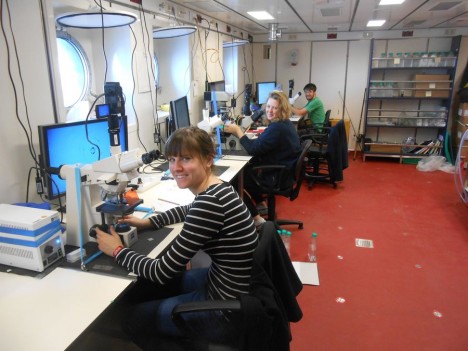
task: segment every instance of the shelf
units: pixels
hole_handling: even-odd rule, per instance
[[[453,56],[438,56],[436,57],[423,57],[419,58],[405,57],[389,57],[391,58],[373,57],[372,60],[372,69],[431,69],[435,68],[442,69],[451,69],[455,67],[456,62],[457,58]]]
[[[370,97],[367,99],[372,100],[399,100],[403,99],[410,100],[433,100],[450,99],[450,97],[425,97],[404,96],[403,96],[398,96],[400,97]]]
[[[371,67],[371,70],[399,70],[403,69],[408,70],[416,70],[420,71],[427,70],[435,70],[433,69],[442,70],[450,70],[454,68],[454,66],[431,66],[413,67],[397,66],[394,66],[390,67]]]
[[[372,128],[411,128],[424,129],[445,128],[446,126],[421,126],[414,125],[410,126],[402,125],[380,124],[368,124],[367,127]]]
[[[393,40],[377,39],[371,39],[370,62],[365,109],[364,136],[362,146],[364,158],[369,156],[399,158],[401,163],[404,158],[420,158],[431,155],[444,154],[444,139],[450,119],[451,105],[455,87],[454,78],[461,40],[461,36],[457,36],[432,43],[430,37],[426,46],[434,50],[430,52],[423,51],[405,52],[399,43]],[[403,144],[393,144],[402,140],[412,140],[412,143],[421,144],[431,141],[432,146],[416,145],[410,146]],[[407,151],[413,148],[424,148],[424,154],[403,153],[402,149]],[[387,48],[393,48],[387,53]],[[418,46],[412,49],[418,50]]]

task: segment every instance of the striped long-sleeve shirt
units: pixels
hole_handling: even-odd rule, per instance
[[[116,257],[117,262],[131,271],[140,276],[162,284],[166,283],[179,272],[183,271],[186,265],[200,248],[211,257],[212,261],[208,274],[208,291],[210,299],[232,299],[237,297],[241,294],[248,293],[252,263],[253,253],[257,245],[258,237],[253,221],[248,210],[232,186],[226,183],[212,185],[205,191],[199,194],[190,205],[177,207],[150,218],[156,228],[185,221],[182,230],[166,253],[159,259],[152,259],[126,248],[120,251]]]

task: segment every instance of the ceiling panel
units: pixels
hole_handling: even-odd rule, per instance
[[[466,27],[468,23],[468,0],[407,0],[400,5],[379,6],[379,0],[169,0],[169,2],[182,5],[207,16],[217,19],[254,34],[267,34],[269,23],[278,23],[285,33],[303,33],[336,31],[337,32],[401,29],[413,28],[417,29],[457,27]],[[257,21],[246,13],[253,10],[266,10],[276,18],[271,21]],[[371,19],[385,19],[386,23],[380,28],[367,28],[367,22]]]

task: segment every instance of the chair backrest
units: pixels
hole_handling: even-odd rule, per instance
[[[331,128],[329,135],[327,148],[326,152],[329,166],[330,177],[332,181],[343,181],[343,170],[348,167],[348,159],[347,138],[344,120],[340,120],[336,125]]]
[[[296,161],[295,172],[295,182],[292,189],[289,197],[291,201],[297,198],[305,175],[305,167],[306,163],[305,160],[309,149],[313,140],[307,139],[301,143],[302,149],[301,153]]]
[[[331,125],[330,121],[331,109],[328,109],[325,114],[325,117],[323,125],[325,127],[330,127]]]
[[[254,259],[256,263],[260,265],[267,274],[280,297],[289,321],[296,322],[302,318],[302,312],[296,297],[302,289],[303,285],[294,268],[288,254],[282,241],[277,233],[277,228],[274,222],[270,221],[266,221],[263,226],[260,235],[259,244],[254,254]]]

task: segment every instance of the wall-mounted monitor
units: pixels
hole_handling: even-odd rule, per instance
[[[260,105],[265,104],[271,91],[276,90],[276,82],[272,81],[270,82],[257,82],[256,85],[256,91],[257,103]]]
[[[82,121],[67,123],[63,123],[44,125],[38,126],[39,140],[42,166],[45,189],[45,195],[49,200],[54,199],[64,194],[66,190],[66,181],[61,179],[55,174],[50,175],[44,174],[51,169],[58,168],[62,165],[69,164],[90,164],[94,162],[111,156],[110,148],[111,144],[107,117],[94,120]],[[128,136],[127,121],[126,117],[119,117],[119,133],[120,143],[122,151],[128,151]]]
[[[170,102],[170,107],[171,117],[173,121],[174,127],[177,129],[191,126],[188,105],[188,101],[186,96],[177,99]]]

